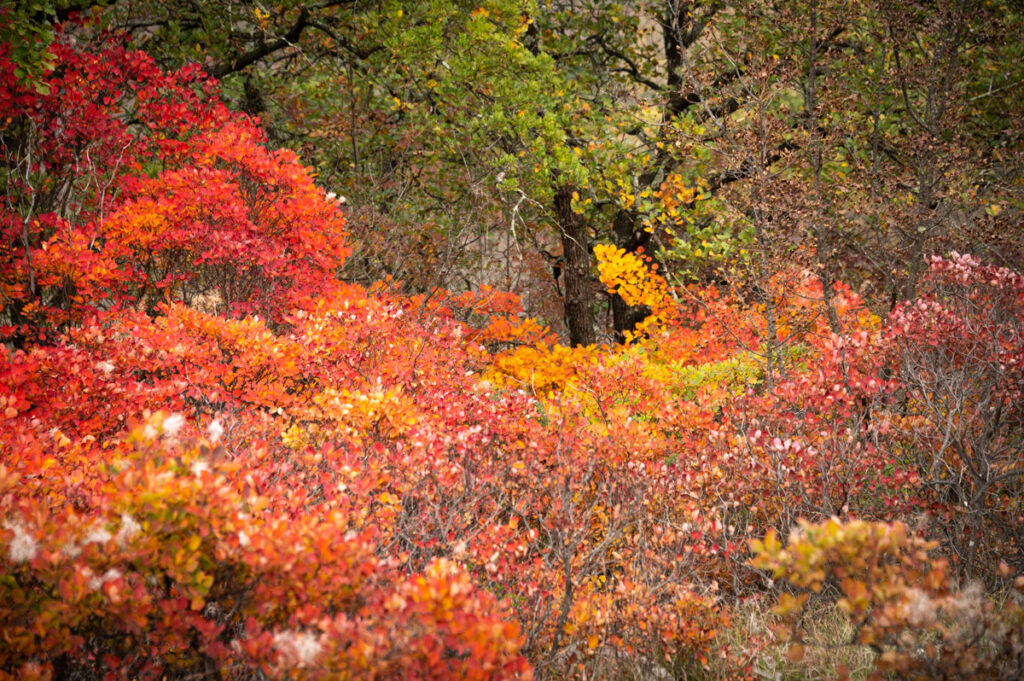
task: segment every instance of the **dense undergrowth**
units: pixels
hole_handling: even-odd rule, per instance
[[[830,329],[819,279],[805,271],[778,271],[770,311],[721,286],[674,290],[639,258],[612,248],[597,252],[603,285],[653,312],[623,347],[564,347],[544,328],[519,316],[515,298],[493,291],[413,297],[341,283],[334,275],[348,253],[342,210],[291,153],[268,150],[255,122],[225,109],[195,70],[165,73],[144,55],[109,43],[92,49],[59,39],[47,95],[21,84],[0,52],[0,123],[7,163],[0,260],[5,346],[0,367],[0,677],[14,679],[519,678],[755,678],[773,661],[812,677],[801,661],[816,644],[815,622],[841,619],[830,645],[860,650],[863,669],[902,678],[1018,678],[1024,669],[1022,444],[1024,369],[1024,277],[964,255],[931,258],[920,295],[881,319],[840,283],[829,297],[841,330]],[[776,603],[773,627],[744,628],[745,613]],[[803,616],[808,602],[827,616]]]

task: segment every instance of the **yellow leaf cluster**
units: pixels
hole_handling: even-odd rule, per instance
[[[486,378],[493,384],[525,389],[536,395],[545,396],[554,391],[563,390],[571,386],[586,367],[593,363],[598,354],[593,346],[583,347],[569,347],[562,345],[549,346],[541,342],[538,346],[522,346],[511,352],[497,357]]]
[[[633,337],[651,333],[669,319],[675,309],[666,280],[659,275],[638,255],[608,244],[598,244],[594,249],[600,274],[600,279],[609,292],[616,293],[630,306],[648,306],[653,313],[630,334]]]

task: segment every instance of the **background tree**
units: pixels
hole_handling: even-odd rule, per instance
[[[1011,261],[1019,256],[1020,109],[1014,97],[1021,84],[1020,41],[998,38],[1021,34],[1021,12],[1010,3],[803,2],[766,5],[738,0],[532,2],[507,0],[473,3],[374,1],[279,2],[268,5],[120,0],[103,15],[168,66],[194,61],[219,79],[236,107],[259,115],[272,143],[293,147],[313,163],[322,182],[347,199],[355,252],[345,268],[349,279],[367,282],[390,276],[412,291],[497,284],[521,294],[528,312],[561,323],[573,343],[588,343],[612,334],[619,339],[648,313],[597,286],[591,267],[592,244],[606,242],[657,257],[665,273],[685,281],[731,281],[772,304],[767,281],[794,257],[823,277],[825,299],[837,277],[856,282],[883,309],[914,292],[924,253],[941,248],[985,248]]]

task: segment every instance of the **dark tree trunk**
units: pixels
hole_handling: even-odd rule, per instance
[[[556,189],[554,199],[555,214],[561,234],[565,264],[563,274],[565,286],[564,305],[565,317],[570,336],[570,342],[573,346],[594,344],[596,340],[593,306],[593,298],[587,225],[582,215],[575,213],[572,209],[572,197],[575,189],[570,185],[563,184]]]
[[[241,107],[244,112],[252,116],[262,116],[266,110],[265,102],[263,94],[250,75],[245,78],[243,84],[244,90],[244,99]]]

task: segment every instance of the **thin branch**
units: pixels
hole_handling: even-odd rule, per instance
[[[307,8],[303,8],[294,24],[285,35],[272,41],[260,45],[234,58],[208,68],[207,73],[211,76],[218,79],[241,70],[284,48],[292,46],[297,42],[303,31],[309,24],[310,15]]]

